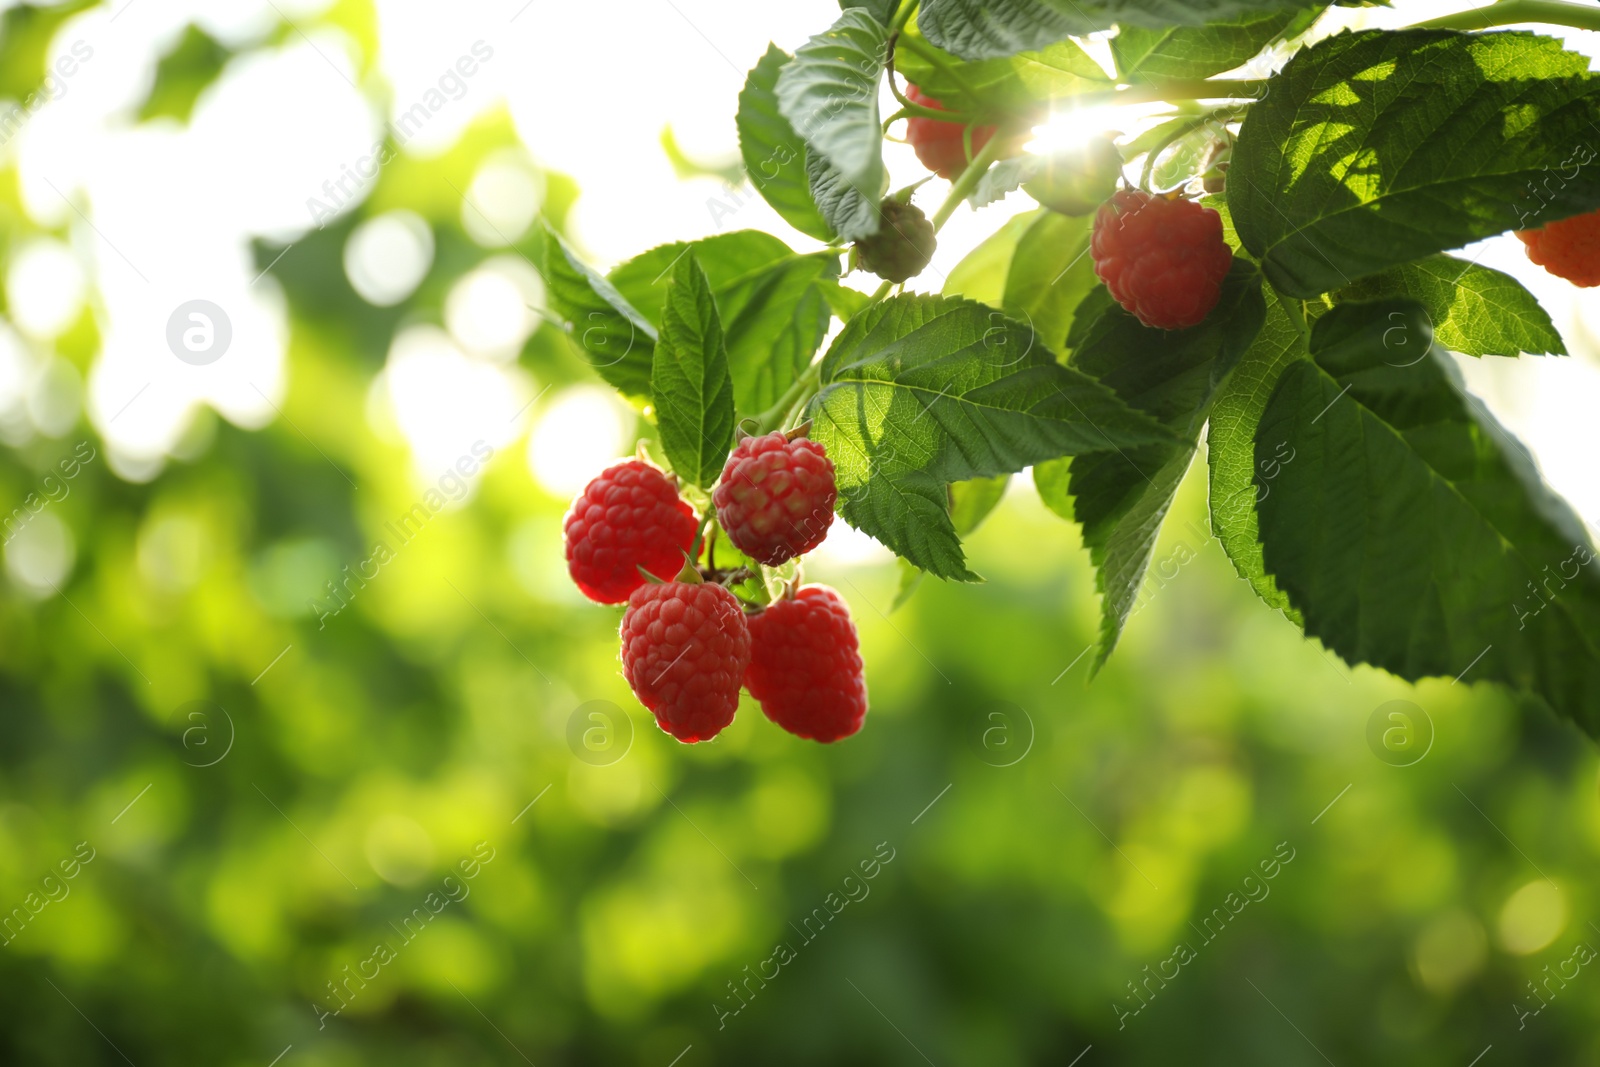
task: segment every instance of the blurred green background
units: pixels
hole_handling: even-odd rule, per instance
[[[1441,1064],[1576,1064],[1600,1061],[1600,930],[1590,885],[1600,847],[1594,748],[1547,713],[1463,680],[1410,687],[1369,669],[1348,670],[1258,604],[1205,531],[1204,482],[1191,471],[1123,645],[1092,685],[1085,676],[1097,620],[1093,575],[1074,528],[1044,511],[1025,476],[968,546],[983,586],[929,583],[892,615],[898,568],[872,551],[826,554],[807,576],[841,589],[860,624],[873,708],[860,736],[828,748],[789,737],[747,704],[715,744],[678,746],[631,699],[615,657],[619,611],[585,604],[565,581],[558,527],[569,498],[538,479],[523,455],[553,409],[594,376],[559,327],[542,321],[500,368],[527,402],[464,505],[444,508],[334,612],[328,593],[420,499],[449,463],[419,460],[374,386],[398,333],[446,325],[456,282],[486,263],[538,258],[527,220],[506,242],[470,232],[461,201],[486,166],[514,162],[538,178],[545,218],[562,228],[577,185],[532,163],[505,111],[486,110],[441,155],[399,155],[347,214],[291,243],[255,240],[251,273],[265,271],[287,321],[285,388],[257,430],[196,406],[161,464],[140,466],[102,439],[116,409],[81,405],[109,318],[93,287],[74,320],[51,336],[12,334],[34,374],[6,408],[0,503],[53,498],[9,536],[0,616],[0,977],[0,1062],[24,1064],[878,1064]],[[351,286],[347,245],[363,223],[404,209],[425,222],[433,252],[424,276],[398,303],[377,307]],[[181,122],[238,50],[191,29],[170,46],[134,122]],[[7,9],[0,30],[1,89],[19,100],[36,84],[70,6]],[[0,232],[7,263],[30,242],[96,243],[84,214],[45,226],[26,208],[16,154],[0,174]],[[371,11],[343,2],[308,18],[372,49]],[[268,50],[296,38],[291,19],[251,46]],[[171,363],[158,330],[143,344]]]

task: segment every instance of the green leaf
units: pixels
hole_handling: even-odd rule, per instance
[[[876,195],[865,195],[849,183],[841,173],[816,154],[809,154],[806,162],[812,197],[827,222],[844,241],[855,241],[876,234],[881,224],[879,203],[888,186],[886,173]]]
[[[1049,348],[1062,351],[1076,314],[1085,297],[1099,285],[1089,247],[1093,229],[1093,217],[1072,218],[1044,210],[1021,235],[1006,276],[1002,307],[1007,313],[1030,324]]]
[[[1136,600],[1166,514],[1196,450],[1198,437],[1218,388],[1261,331],[1265,313],[1260,277],[1254,266],[1236,259],[1217,306],[1202,324],[1187,330],[1163,331],[1148,328],[1119,306],[1096,301],[1099,312],[1081,328],[1071,364],[1111,388],[1131,406],[1164,422],[1178,438],[1177,442],[1073,457],[1068,484],[1072,515],[1082,526],[1084,541],[1097,568],[1097,585],[1102,595],[1102,623],[1099,647],[1092,670],[1097,670],[1109,656]],[[1047,472],[1040,492],[1054,494],[1060,490],[1059,472]],[[1046,498],[1047,505],[1060,514],[1062,502]]]
[[[162,56],[156,71],[151,92],[138,111],[137,118],[141,123],[160,117],[171,117],[186,125],[199,95],[217,79],[235,53],[193,24],[186,27],[174,46]]]
[[[944,296],[958,295],[986,303],[1031,326],[1047,348],[1061,352],[1080,303],[1098,284],[1087,248],[1092,232],[1092,219],[1068,217],[1041,209],[1016,215],[963,259],[950,273],[943,288]]]
[[[1124,80],[1132,82],[1149,80],[1206,78],[1244,65],[1275,39],[1304,31],[1322,8],[1307,10],[1255,10],[1232,19],[1203,26],[1125,27],[1110,41],[1116,65]]]
[[[681,256],[673,270],[663,315],[663,323],[652,366],[652,392],[662,444],[675,472],[688,483],[708,489],[720,474],[733,442],[736,421],[731,380],[721,324],[708,279],[692,252]]]
[[[657,338],[656,327],[604,278],[585,264],[555,232],[546,228],[541,266],[550,304],[570,325],[572,335],[598,374],[610,385],[629,396],[648,396],[650,391],[652,350]]]
[[[954,483],[948,487],[950,519],[957,534],[964,538],[974,532],[1000,503],[1011,480],[1010,474],[989,478],[980,478]],[[900,583],[890,611],[898,610],[905,604],[921,585],[926,573],[902,557],[897,560],[900,572]]]
[[[842,10],[857,8],[866,12],[879,22],[887,25],[898,4],[899,0],[840,0],[840,6]],[[905,3],[913,0],[904,0]]]
[[[822,443],[835,463],[843,517],[919,567],[946,578],[972,581],[946,504],[946,483],[1013,472],[1055,456],[1159,443],[1171,438],[1156,422],[1130,409],[1107,388],[1080,372],[1061,366],[1028,328],[979,303],[941,297],[904,295],[868,308],[849,323],[825,355],[820,368],[821,389],[806,408],[814,439]]]
[[[1494,681],[1536,694],[1593,735],[1600,733],[1600,569],[1582,522],[1542,481],[1531,457],[1465,389],[1449,354],[1428,342],[1427,313],[1412,300],[1340,304],[1315,323],[1310,346],[1313,360],[1296,361],[1283,372],[1256,434],[1258,464],[1283,440],[1294,450],[1258,507],[1265,563],[1314,636],[1348,661],[1371,663],[1413,681],[1428,676]],[[1394,361],[1396,329],[1429,350],[1422,360]]]
[[[995,59],[968,61],[944,52],[925,40],[914,25],[906,28],[895,56],[896,72],[951,110],[1012,116],[1037,112],[1042,104],[1088,91],[1105,90],[1111,84],[1103,68],[1075,42],[1063,39],[1043,49]]]
[[[831,253],[797,255],[779,240],[759,231],[736,231],[693,242],[680,242],[654,248],[612,270],[610,280],[617,290],[659,328],[675,264],[691,251],[706,273],[723,327],[737,412],[748,415],[767,410],[811,362],[827,330],[830,317],[828,296],[823,287],[838,279],[839,257]]]
[[[1600,80],[1588,74],[1588,57],[1563,50],[1556,39],[1517,32],[1463,34],[1447,31],[1409,30],[1339,35],[1297,55],[1272,82],[1243,124],[1227,180],[1238,235],[1276,287],[1290,296],[1312,297],[1382,270],[1511,229],[1526,228],[1600,207],[1600,168],[1581,165],[1594,158],[1595,121],[1600,118]]]
[[[990,167],[979,179],[969,197],[969,202],[974,209],[982,207],[1001,200],[1037,175],[1041,165],[1041,158],[1028,152],[1019,156],[1001,160]]]
[[[1044,212],[1041,208],[1013,217],[966,255],[949,273],[941,290],[944,296],[961,296],[999,308],[1002,304],[1010,264],[1022,236]]]
[[[829,31],[812,37],[780,71],[775,88],[779,111],[813,151],[833,168],[853,190],[876,200],[886,178],[881,156],[882,134],[878,104],[878,90],[887,57],[886,27],[867,12],[855,7],[844,12]]]
[[[1066,521],[1076,521],[1070,490],[1071,457],[1061,457],[1035,465],[1032,469],[1032,475],[1036,490],[1047,509]]]
[[[1448,349],[1470,356],[1498,355],[1514,357],[1524,353],[1566,355],[1567,349],[1548,313],[1516,279],[1497,270],[1439,254],[1362,280],[1334,295],[1337,301],[1364,300],[1396,296],[1408,297],[1421,303],[1430,316],[1436,341]]]
[[[1299,617],[1264,566],[1258,534],[1257,499],[1274,491],[1273,482],[1285,459],[1293,457],[1286,442],[1275,442],[1263,471],[1264,483],[1259,488],[1256,482],[1256,429],[1279,378],[1293,361],[1309,358],[1305,339],[1282,305],[1281,299],[1269,301],[1262,329],[1214,398],[1207,433],[1209,472],[1209,505],[1212,529],[1241,577],[1248,581],[1263,601],[1300,623]]]
[[[947,51],[967,59],[995,58],[1043,48],[1070,36],[1082,36],[1118,25],[1158,28],[1174,25],[1198,26],[1251,13],[1297,8],[1305,0],[925,0],[916,19],[926,39]]]
[[[835,230],[826,222],[813,201],[806,166],[807,145],[779,110],[776,89],[780,70],[792,57],[772,44],[750,73],[738,98],[737,127],[744,167],[751,183],[781,217],[799,231],[824,242],[835,239]]]

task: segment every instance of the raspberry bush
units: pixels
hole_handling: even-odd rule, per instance
[[[1130,617],[1166,512],[1205,441],[1212,531],[1255,593],[1339,657],[1402,675],[1500,682],[1600,734],[1600,566],[1583,520],[1546,486],[1525,451],[1465,388],[1456,360],[1566,354],[1551,317],[1516,279],[1478,264],[1468,245],[1518,231],[1534,261],[1580,286],[1600,282],[1600,171],[1590,144],[1600,123],[1600,77],[1554,36],[1506,27],[1535,21],[1600,29],[1590,5],[1512,0],[1399,29],[1328,32],[1327,7],[1296,0],[1197,0],[1189,2],[877,0],[851,4],[792,54],[772,45],[738,94],[736,117],[748,180],[792,233],[738,230],[649,250],[604,273],[547,230],[542,265],[551,301],[595,372],[638,406],[653,428],[643,448],[676,478],[678,493],[611,505],[620,477],[607,471],[574,507],[568,549],[574,579],[598,601],[628,599],[622,665],[637,695],[678,738],[710,738],[732,717],[740,676],[771,719],[798,735],[832,741],[859,727],[866,693],[850,615],[835,592],[799,584],[794,560],[822,544],[835,514],[902,557],[904,600],[923,576],[974,582],[962,541],[1024,469],[1047,506],[1076,524],[1100,576],[1102,664]],[[955,212],[1003,202],[992,236],[958,263],[940,261],[936,238]]]

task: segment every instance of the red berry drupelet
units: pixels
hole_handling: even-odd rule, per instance
[[[816,548],[823,541],[832,522],[837,493],[833,464],[820,444],[801,437],[791,440],[780,431],[744,440],[733,450],[712,497],[718,522],[736,548],[766,566],[776,566]]]
[[[677,574],[693,544],[697,523],[692,509],[680,499],[674,483],[656,467],[636,460],[613,465],[593,480],[577,498],[563,523],[569,573],[579,588],[589,599],[606,604],[622,603],[646,581],[637,568],[642,567],[663,580]]]
[[[750,619],[751,657],[744,683],[770,720],[799,737],[830,743],[858,732],[867,711],[867,695],[856,630],[844,600],[831,588],[819,585],[802,586],[793,598],[778,601]]]
[[[1095,270],[1119,304],[1147,326],[1168,330],[1192,327],[1202,322],[1219,301],[1222,283],[1231,266],[1232,252],[1224,240],[1219,212],[1188,200],[1155,196],[1141,190],[1121,190],[1099,209],[1093,230],[1092,249]]]
[[[1600,212],[1593,212],[1556,221],[1536,230],[1518,231],[1517,236],[1525,243],[1528,257],[1532,262],[1543,267],[1550,273],[1585,288],[1600,285]]]
[[[738,705],[740,685],[751,657],[751,638],[740,602],[726,588],[710,583],[673,581],[642,586],[631,594],[621,626],[621,656],[624,675],[638,700],[653,713],[662,729],[684,743],[708,740],[732,722]]]
[[[958,122],[915,116],[907,119],[907,138],[921,163],[929,170],[948,180],[955,180],[967,166],[964,126]],[[939,110],[947,110],[940,102],[924,94],[916,85],[907,84],[907,99],[924,107]],[[992,126],[974,126],[971,137],[971,151],[974,156],[983,148],[994,134],[996,128]]]

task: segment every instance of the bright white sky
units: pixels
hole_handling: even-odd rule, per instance
[[[118,0],[69,20],[52,45],[57,55],[88,45],[93,55],[3,151],[18,161],[27,210],[42,227],[65,228],[69,241],[36,241],[17,256],[5,282],[16,316],[0,328],[0,440],[15,443],[34,432],[66,434],[82,388],[92,424],[110,442],[108,461],[125,478],[156,477],[202,403],[243,427],[259,427],[276,418],[286,391],[287,317],[273,278],[257,276],[247,246],[253,236],[291,244],[313,224],[305,202],[367,152],[388,119],[357,89],[354,50],[340,32],[316,27],[327,0]],[[690,156],[717,163],[735,158],[734,98],[770,38],[789,51],[837,17],[834,0],[755,4],[733,0],[637,0],[626,5],[518,0],[380,0],[381,70],[403,112],[479,41],[494,54],[406,148],[407,152],[441,152],[475,115],[504,101],[536,163],[574,176],[583,191],[572,220],[576,239],[594,261],[610,264],[659,243],[744,227],[771,229],[801,248],[815,244],[790,230],[754,195],[719,220],[707,202],[728,199],[719,181],[677,181],[658,142],[668,124]],[[412,327],[399,336],[365,413],[374,432],[408,440],[424,483],[483,436],[504,456],[525,455],[536,477],[555,493],[569,493],[626,446],[614,400],[598,387],[550,393],[507,360],[535,323],[520,306],[540,300],[540,281],[515,257],[493,252],[525,229],[542,194],[538,173],[519,157],[486,166],[471,190],[491,220],[464,213],[488,260],[452,294],[443,327]],[[1533,449],[1549,478],[1594,525],[1599,522],[1600,384],[1600,295],[1579,293],[1527,263],[1517,241],[1504,236],[1466,253],[1522,279],[1549,307],[1578,355],[1574,359],[1469,360],[1468,377]],[[199,102],[190,125],[132,122],[162,54],[190,20],[237,47],[268,35],[282,12],[298,29],[283,46],[238,59]],[[346,267],[359,291],[378,304],[402,300],[432,259],[431,240],[420,220],[397,213],[361,228],[346,251]],[[165,345],[168,318],[179,305],[200,297],[226,308],[234,331],[228,357],[204,367],[177,361]],[[91,278],[103,296],[104,351],[84,388],[50,347],[87,298]],[[1031,202],[1019,193],[979,214],[960,210],[944,232],[934,265],[915,284],[932,290],[972,245]],[[908,149],[890,144],[887,159],[896,186],[921,176]],[[1413,19],[1473,5],[1409,2],[1400,5]],[[1344,22],[1394,23],[1395,12],[1337,10]],[[1600,55],[1594,34],[1572,33],[1572,46]],[[947,186],[934,180],[918,197],[931,208]],[[526,436],[526,450],[504,448]]]

